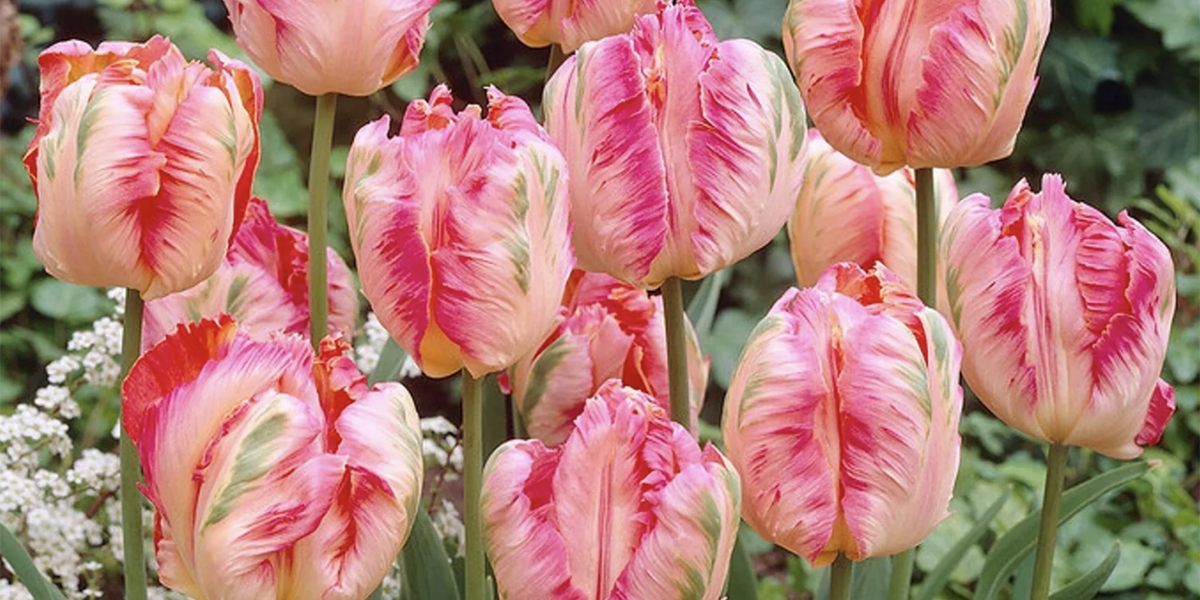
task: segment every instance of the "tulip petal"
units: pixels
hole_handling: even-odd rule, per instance
[[[1169,420],[1176,408],[1174,388],[1161,379],[1159,379],[1150,400],[1143,425],[1134,441],[1138,446],[1145,446],[1154,445],[1158,443]]]

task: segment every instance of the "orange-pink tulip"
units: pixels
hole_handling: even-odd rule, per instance
[[[567,175],[563,159],[522,100],[490,88],[487,119],[474,104],[455,114],[449,89],[439,85],[428,100],[410,103],[398,136],[388,138],[389,120],[385,117],[360,129],[349,153],[344,201],[363,291],[382,324],[428,376],[442,377],[465,367],[476,377],[505,369],[540,343],[554,326],[557,309],[574,262],[569,243]]]
[[[40,54],[41,104],[37,129],[24,160],[39,201],[33,241],[34,252],[51,275],[74,284],[133,288],[149,299],[190,288],[213,274],[221,263],[249,198],[259,153],[258,122],[261,106],[261,86],[252,69],[211,50],[209,57],[215,68],[186,60],[177,48],[157,35],[144,44],[105,42],[95,50],[78,40],[55,44]]]
[[[1116,225],[1095,208],[1070,200],[1060,177],[1049,174],[1042,179],[1042,192],[1035,194],[1024,180],[1015,187],[1002,209],[990,210],[988,198],[978,194],[965,199],[949,217],[941,245],[951,316],[964,347],[963,375],[983,403],[1003,421],[1027,434],[1052,443],[1085,447],[1115,458],[1130,459],[1142,454],[1142,446],[1156,444],[1175,407],[1172,388],[1160,379],[1175,303],[1174,270],[1166,245],[1122,211]]]
[[[237,320],[240,328],[256,339],[266,339],[276,331],[309,335],[308,274],[308,250],[306,234],[276,222],[266,202],[259,198],[253,198],[223,263],[211,277],[191,288],[146,303],[143,332],[143,347],[149,347],[161,340],[179,324],[229,314]],[[342,333],[354,328],[358,308],[357,294],[349,268],[333,249],[328,249],[328,291],[330,333]]]
[[[637,15],[655,12],[656,0],[493,0],[494,7],[500,17],[526,45],[537,47],[558,44],[566,54],[573,52],[585,42],[627,32],[632,26]]]
[[[429,27],[428,13],[439,0],[359,0],[352,2],[332,0],[224,0],[239,45],[255,63],[273,79],[289,84],[310,95],[337,93],[354,96],[370,95],[416,69],[425,34]]]
[[[487,463],[481,503],[487,549],[501,600],[714,600],[721,598],[739,522],[739,477],[729,463],[711,444],[702,449],[683,427],[671,421],[649,396],[610,380],[589,400],[564,445],[548,450],[540,441],[512,440],[498,448]]]
[[[881,265],[868,272],[849,262],[830,267],[814,288],[788,290],[752,334],[733,374],[725,404],[722,435],[731,461],[743,477],[743,517],[760,535],[819,566],[831,562],[840,551],[855,560],[891,555],[914,547],[946,517],[958,466],[961,440],[958,431],[963,392],[958,382],[961,350],[944,318],[900,284],[897,277]]]
[[[703,14],[688,0],[669,5],[662,3],[657,14],[638,17],[632,32],[585,44],[548,81],[543,101],[547,130],[562,150],[570,168],[574,247],[582,269],[606,273],[640,287],[657,287],[669,277],[698,279],[744,258],[771,241],[788,219],[801,183],[805,117],[798,90],[780,58],[747,40],[718,41]]]
[[[1051,0],[1007,0],[1003,1],[953,0],[934,2],[915,0],[791,0],[784,18],[783,37],[785,50],[814,123],[834,148],[883,175],[904,166],[946,168],[980,165],[1009,155],[1035,87],[1037,64],[1050,28]]]
[[[915,288],[917,283],[917,228],[915,182],[912,170],[907,168],[883,177],[877,176],[867,167],[837,152],[821,136],[816,129],[808,131],[805,155],[804,182],[788,225],[792,260],[800,286],[813,286],[828,267],[841,262],[853,262],[868,270],[878,261],[883,262],[908,287]],[[934,174],[939,216],[943,221],[959,198],[951,171],[939,169]]]
[[[123,386],[124,429],[138,449],[145,476],[144,491],[156,509],[154,541],[161,582],[197,599],[361,600],[379,585],[405,541],[419,506],[423,471],[419,420],[409,394],[399,383],[384,383],[369,389],[348,354],[349,345],[327,337],[315,358],[306,338],[284,333],[263,341],[252,340],[227,317],[184,325],[138,359]]]
[[[584,409],[585,403],[608,379],[618,379],[625,385],[647,393],[665,410],[669,410],[666,340],[661,296],[650,297],[647,293],[604,274],[575,271],[568,283],[559,312],[560,323],[535,351],[521,358],[509,371],[504,380],[511,388],[513,399],[521,413],[529,436],[551,446],[561,445],[573,428],[573,421]],[[696,434],[698,414],[703,403],[708,371],[708,360],[702,356],[695,334],[687,323],[687,350],[691,413],[689,421],[691,433]]]

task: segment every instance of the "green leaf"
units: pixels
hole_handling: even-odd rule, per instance
[[[17,578],[28,590],[33,596],[35,600],[64,600],[64,596],[35,566],[32,559],[23,545],[8,528],[0,523],[0,554],[11,566],[13,571]]]
[[[974,600],[993,600],[1007,579],[1017,568],[1024,557],[1033,551],[1036,544],[1041,513],[1037,509],[1010,530],[992,546],[977,585]],[[1146,473],[1152,465],[1138,461],[1101,474],[1068,490],[1063,494],[1059,519],[1060,524],[1068,520],[1104,494]]]
[[[93,321],[105,314],[108,309],[108,301],[96,288],[73,285],[54,279],[43,279],[32,285],[31,302],[33,308],[44,316],[71,323],[84,323]]]
[[[455,582],[455,576],[441,539],[426,511],[418,510],[411,534],[401,554],[403,570],[403,589],[400,596],[406,600],[443,599],[448,600],[460,598],[458,587]]]
[[[727,583],[726,592],[727,600],[758,600],[757,581],[749,555],[739,533],[734,546]]]
[[[1134,91],[1134,110],[1139,132],[1138,143],[1146,165],[1151,168],[1164,168],[1178,162],[1180,158],[1200,155],[1200,97],[1192,90],[1183,92],[1140,86]]]
[[[375,368],[369,375],[368,380],[369,385],[384,381],[397,381],[408,354],[395,340],[389,337],[382,350]]]
[[[1050,600],[1091,600],[1101,589],[1117,565],[1120,557],[1120,543],[1118,542],[1113,545],[1106,558],[1096,567],[1078,579],[1050,595]]]
[[[702,343],[702,350],[711,356],[711,377],[723,390],[728,388],[730,378],[740,356],[741,351],[758,322],[753,316],[739,309],[728,309],[720,312],[717,316],[710,335],[706,343]]]
[[[1168,49],[1178,51],[1186,58],[1192,60],[1200,60],[1200,12],[1195,9],[1194,0],[1126,0],[1123,6],[1144,24],[1162,33],[1163,46]]]
[[[890,557],[868,559],[857,563],[851,583],[851,598],[886,598],[889,592],[891,565]]]
[[[0,299],[0,321],[6,320],[19,312],[25,307],[26,303],[25,297],[23,293],[6,293]]]
[[[255,176],[253,187],[254,194],[267,200],[273,215],[281,219],[307,213],[308,196],[300,161],[295,149],[288,140],[280,124],[280,119],[270,110],[262,112],[259,125],[261,150],[259,166]]]
[[[723,269],[705,278],[686,308],[687,317],[691,322],[698,339],[702,346],[712,329],[721,292],[729,276],[729,269]]]
[[[917,600],[932,600],[937,597],[946,585],[951,575],[968,552],[989,530],[990,524],[1010,497],[1011,489],[1006,489],[1004,493],[977,519],[974,526],[961,538],[954,545],[931,572],[926,576],[920,592],[917,596]]]

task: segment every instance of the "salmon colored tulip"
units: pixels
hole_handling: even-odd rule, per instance
[[[248,200],[259,153],[258,124],[262,97],[258,78],[250,68],[213,50],[208,57],[214,68],[188,61],[167,39],[156,36],[144,44],[104,42],[95,51],[81,41],[54,44],[39,56],[41,100],[37,131],[23,159],[39,201],[33,241],[33,251],[51,275],[73,284],[133,288],[149,299],[190,288],[212,275],[221,263]]]
[[[362,0],[351,2],[332,0],[224,0],[238,44],[256,64],[272,78],[293,86],[309,95],[336,93],[354,96],[370,95],[416,69],[425,34],[429,27],[428,13],[439,0]]]
[[[493,0],[496,12],[522,42],[531,47],[541,47],[553,44],[559,44],[565,53],[572,53],[585,42],[627,32],[632,28],[636,16],[655,12],[656,0]]]
[[[767,244],[787,221],[801,184],[805,115],[798,91],[779,57],[746,40],[718,41],[701,12],[689,1],[661,5],[658,14],[639,17],[632,32],[585,44],[549,80],[543,100],[547,130],[562,149],[570,169],[574,247],[582,269],[606,273],[640,287],[657,287],[670,276],[694,280],[734,263]]]
[[[853,262],[868,270],[878,261],[884,262],[908,288],[915,289],[917,282],[917,226],[915,180],[911,168],[882,177],[877,176],[868,168],[833,150],[816,129],[810,129],[806,149],[804,182],[788,225],[792,260],[800,286],[812,286],[827,268],[839,262]],[[943,221],[958,200],[953,174],[949,170],[937,169],[934,174],[938,213]]]
[[[841,551],[853,560],[891,555],[914,547],[946,517],[958,466],[961,440],[958,431],[963,392],[958,382],[961,351],[947,322],[935,310],[926,307],[882,264],[867,272],[849,262],[830,267],[813,288],[788,290],[751,335],[730,383],[723,418],[723,437],[730,459],[743,478],[743,518],[762,536],[819,566],[830,563]]]
[[[941,245],[952,319],[964,347],[964,377],[990,411],[1021,432],[1055,444],[1081,446],[1115,458],[1128,459],[1141,455],[1143,446],[1156,444],[1175,407],[1173,389],[1160,379],[1175,303],[1174,269],[1166,245],[1122,211],[1116,225],[1095,208],[1071,200],[1059,175],[1046,175],[1042,181],[1042,192],[1034,194],[1025,180],[1016,185],[1002,209],[990,210],[988,198],[978,194],[965,199],[949,217]]]
[[[511,440],[496,450],[486,468],[481,506],[487,547],[501,600],[714,600],[721,598],[739,522],[739,477],[727,461],[711,444],[702,449],[682,426],[672,423],[651,397],[610,380],[586,404],[565,444],[549,450],[538,440]]]
[[[363,290],[381,323],[429,377],[442,377],[466,367],[474,377],[505,369],[536,347],[554,327],[557,308],[574,262],[569,243],[567,176],[562,156],[545,135],[522,100],[490,88],[487,119],[474,104],[455,114],[449,89],[439,85],[428,100],[410,103],[398,136],[388,138],[389,120],[385,117],[360,129],[348,157],[344,202]]]
[[[155,507],[155,549],[162,583],[199,600],[285,598],[292,600],[361,600],[379,585],[405,541],[419,504],[423,471],[419,420],[408,392],[399,383],[382,383],[370,389],[350,358],[348,344],[325,338],[316,359],[306,338],[285,333],[264,341],[253,340],[227,317],[183,326],[137,360],[123,386],[124,428],[138,449],[146,480],[143,489]]]
[[[625,385],[647,393],[665,410],[669,410],[667,356],[662,296],[650,297],[647,293],[604,274],[575,271],[568,283],[559,312],[560,323],[536,351],[520,359],[504,377],[523,418],[528,434],[549,446],[556,446],[565,441],[587,400],[609,379],[619,379]],[[694,332],[688,323],[687,331],[691,410],[690,430],[695,435],[707,383],[708,361],[702,354]]]
[[[1037,65],[1050,28],[1051,0],[949,0],[938,2],[915,0],[791,0],[783,21],[784,48],[814,123],[835,149],[885,175],[905,165],[915,168],[948,168],[978,165],[1010,155],[1035,86]]]
[[[297,230],[278,224],[263,199],[253,197],[224,262],[213,275],[197,286],[146,303],[143,332],[143,347],[149,347],[161,340],[179,324],[229,314],[238,321],[240,328],[256,339],[264,340],[277,331],[309,335],[307,235]],[[329,285],[329,321],[331,333],[347,332],[355,326],[358,307],[357,294],[349,268],[333,249],[328,249]]]

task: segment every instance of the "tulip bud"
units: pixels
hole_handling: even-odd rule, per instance
[[[258,0],[224,0],[239,45],[255,63],[273,79],[289,84],[309,95],[337,93],[355,96],[370,95],[416,69],[425,34],[429,27],[428,13],[439,0],[362,0],[351,2],[332,0],[292,0],[285,2],[265,2]]]
[[[849,0],[791,0],[784,17],[783,34],[784,48],[814,122],[835,149],[885,175],[905,165],[915,168],[946,168],[975,166],[1010,155],[1035,86],[1037,64],[1048,34],[1051,16],[1051,0],[1017,0],[1001,2],[896,0],[866,4]]]
[[[188,61],[169,41],[157,35],[144,44],[105,42],[94,51],[81,41],[55,43],[40,55],[41,105],[37,130],[24,159],[39,202],[32,249],[51,275],[73,284],[133,288],[149,300],[189,288],[212,275],[220,264],[250,196],[250,188],[258,160],[259,145],[257,125],[261,108],[261,87],[252,69],[213,50],[208,56],[215,68]]]
[[[656,0],[608,0],[597,2],[579,2],[575,0],[494,0],[493,4],[497,13],[524,44],[533,47],[541,47],[553,44],[559,44],[565,53],[572,53],[585,42],[627,32],[632,26],[637,15],[655,12]]]
[[[868,270],[877,262],[883,262],[907,287],[916,289],[917,281],[917,228],[915,182],[913,171],[907,168],[883,177],[876,176],[870,169],[833,150],[816,129],[810,129],[806,146],[803,184],[788,226],[791,255],[800,286],[813,286],[828,267],[841,262],[852,262]],[[935,184],[934,188],[940,219],[944,220],[958,199],[953,174],[948,170],[939,169],[934,172]]]
[[[945,320],[900,284],[897,277],[880,264],[868,272],[849,262],[830,267],[813,288],[788,290],[752,334],[731,379],[723,417],[723,437],[730,459],[744,479],[743,518],[762,536],[819,566],[830,563],[840,551],[854,560],[891,555],[912,548],[934,530],[947,515],[959,461],[962,390],[958,382],[961,350]]]
[[[1118,217],[1119,227],[1093,207],[1070,200],[1059,175],[1045,175],[1041,193],[1034,194],[1025,180],[1016,185],[1002,209],[990,210],[988,198],[977,194],[963,200],[948,218],[941,245],[951,317],[964,347],[963,373],[972,390],[997,417],[1026,434],[1052,443],[1085,447],[1115,458],[1128,459],[1141,455],[1142,446],[1156,444],[1175,407],[1172,388],[1160,379],[1175,303],[1174,269],[1166,245],[1123,211]]]
[[[315,359],[306,338],[282,334],[265,341],[254,341],[227,317],[182,326],[137,360],[123,386],[123,428],[138,449],[146,481],[143,489],[155,508],[155,548],[161,582],[193,598],[321,600],[361,600],[379,585],[405,541],[419,506],[423,469],[419,420],[408,392],[398,383],[384,383],[369,389],[348,354],[349,345],[327,337]]]
[[[399,135],[389,139],[387,116],[364,127],[356,135],[348,160],[344,202],[363,291],[381,323],[429,377],[442,377],[466,367],[474,377],[505,369],[534,348],[553,327],[558,303],[574,262],[569,243],[566,169],[561,155],[545,135],[523,101],[490,88],[488,117],[484,120],[477,105],[455,114],[448,89],[441,85],[433,91],[429,102],[417,101],[409,105]]]
[[[306,335],[310,334],[308,294],[308,256],[307,235],[295,229],[278,224],[265,201],[256,197],[251,200],[242,223],[222,264],[212,276],[192,288],[147,302],[145,308],[142,346],[147,349],[162,339],[179,324],[229,314],[237,320],[240,328],[255,339],[264,340],[277,331]],[[330,333],[346,332],[354,327],[358,311],[357,294],[349,268],[334,249],[328,249],[329,321]]]
[[[573,421],[583,411],[585,403],[608,379],[618,379],[625,385],[649,394],[661,408],[669,411],[667,358],[664,316],[661,296],[649,297],[647,293],[604,274],[575,271],[568,283],[559,312],[559,325],[534,352],[521,358],[502,380],[509,385],[530,437],[539,439],[548,446],[561,445],[573,428]],[[697,432],[699,411],[703,404],[708,372],[708,359],[702,356],[696,335],[687,322],[687,349],[691,413],[689,423],[692,434]]]
[[[574,247],[583,270],[603,272],[639,287],[657,287],[669,277],[697,279],[736,262],[768,243],[788,219],[801,183],[805,117],[798,92],[784,64],[777,56],[746,40],[718,41],[703,15],[690,1],[661,5],[658,14],[639,17],[632,32],[587,43],[563,64],[547,84],[543,102],[547,130],[562,150],[570,168]]]
[[[593,599],[598,600],[714,600],[721,598],[739,522],[739,477],[723,456],[710,444],[702,450],[684,427],[672,422],[650,397],[610,380],[586,404],[565,444],[549,450],[538,440],[511,440],[496,450],[486,465],[481,503],[486,545],[501,600]]]

